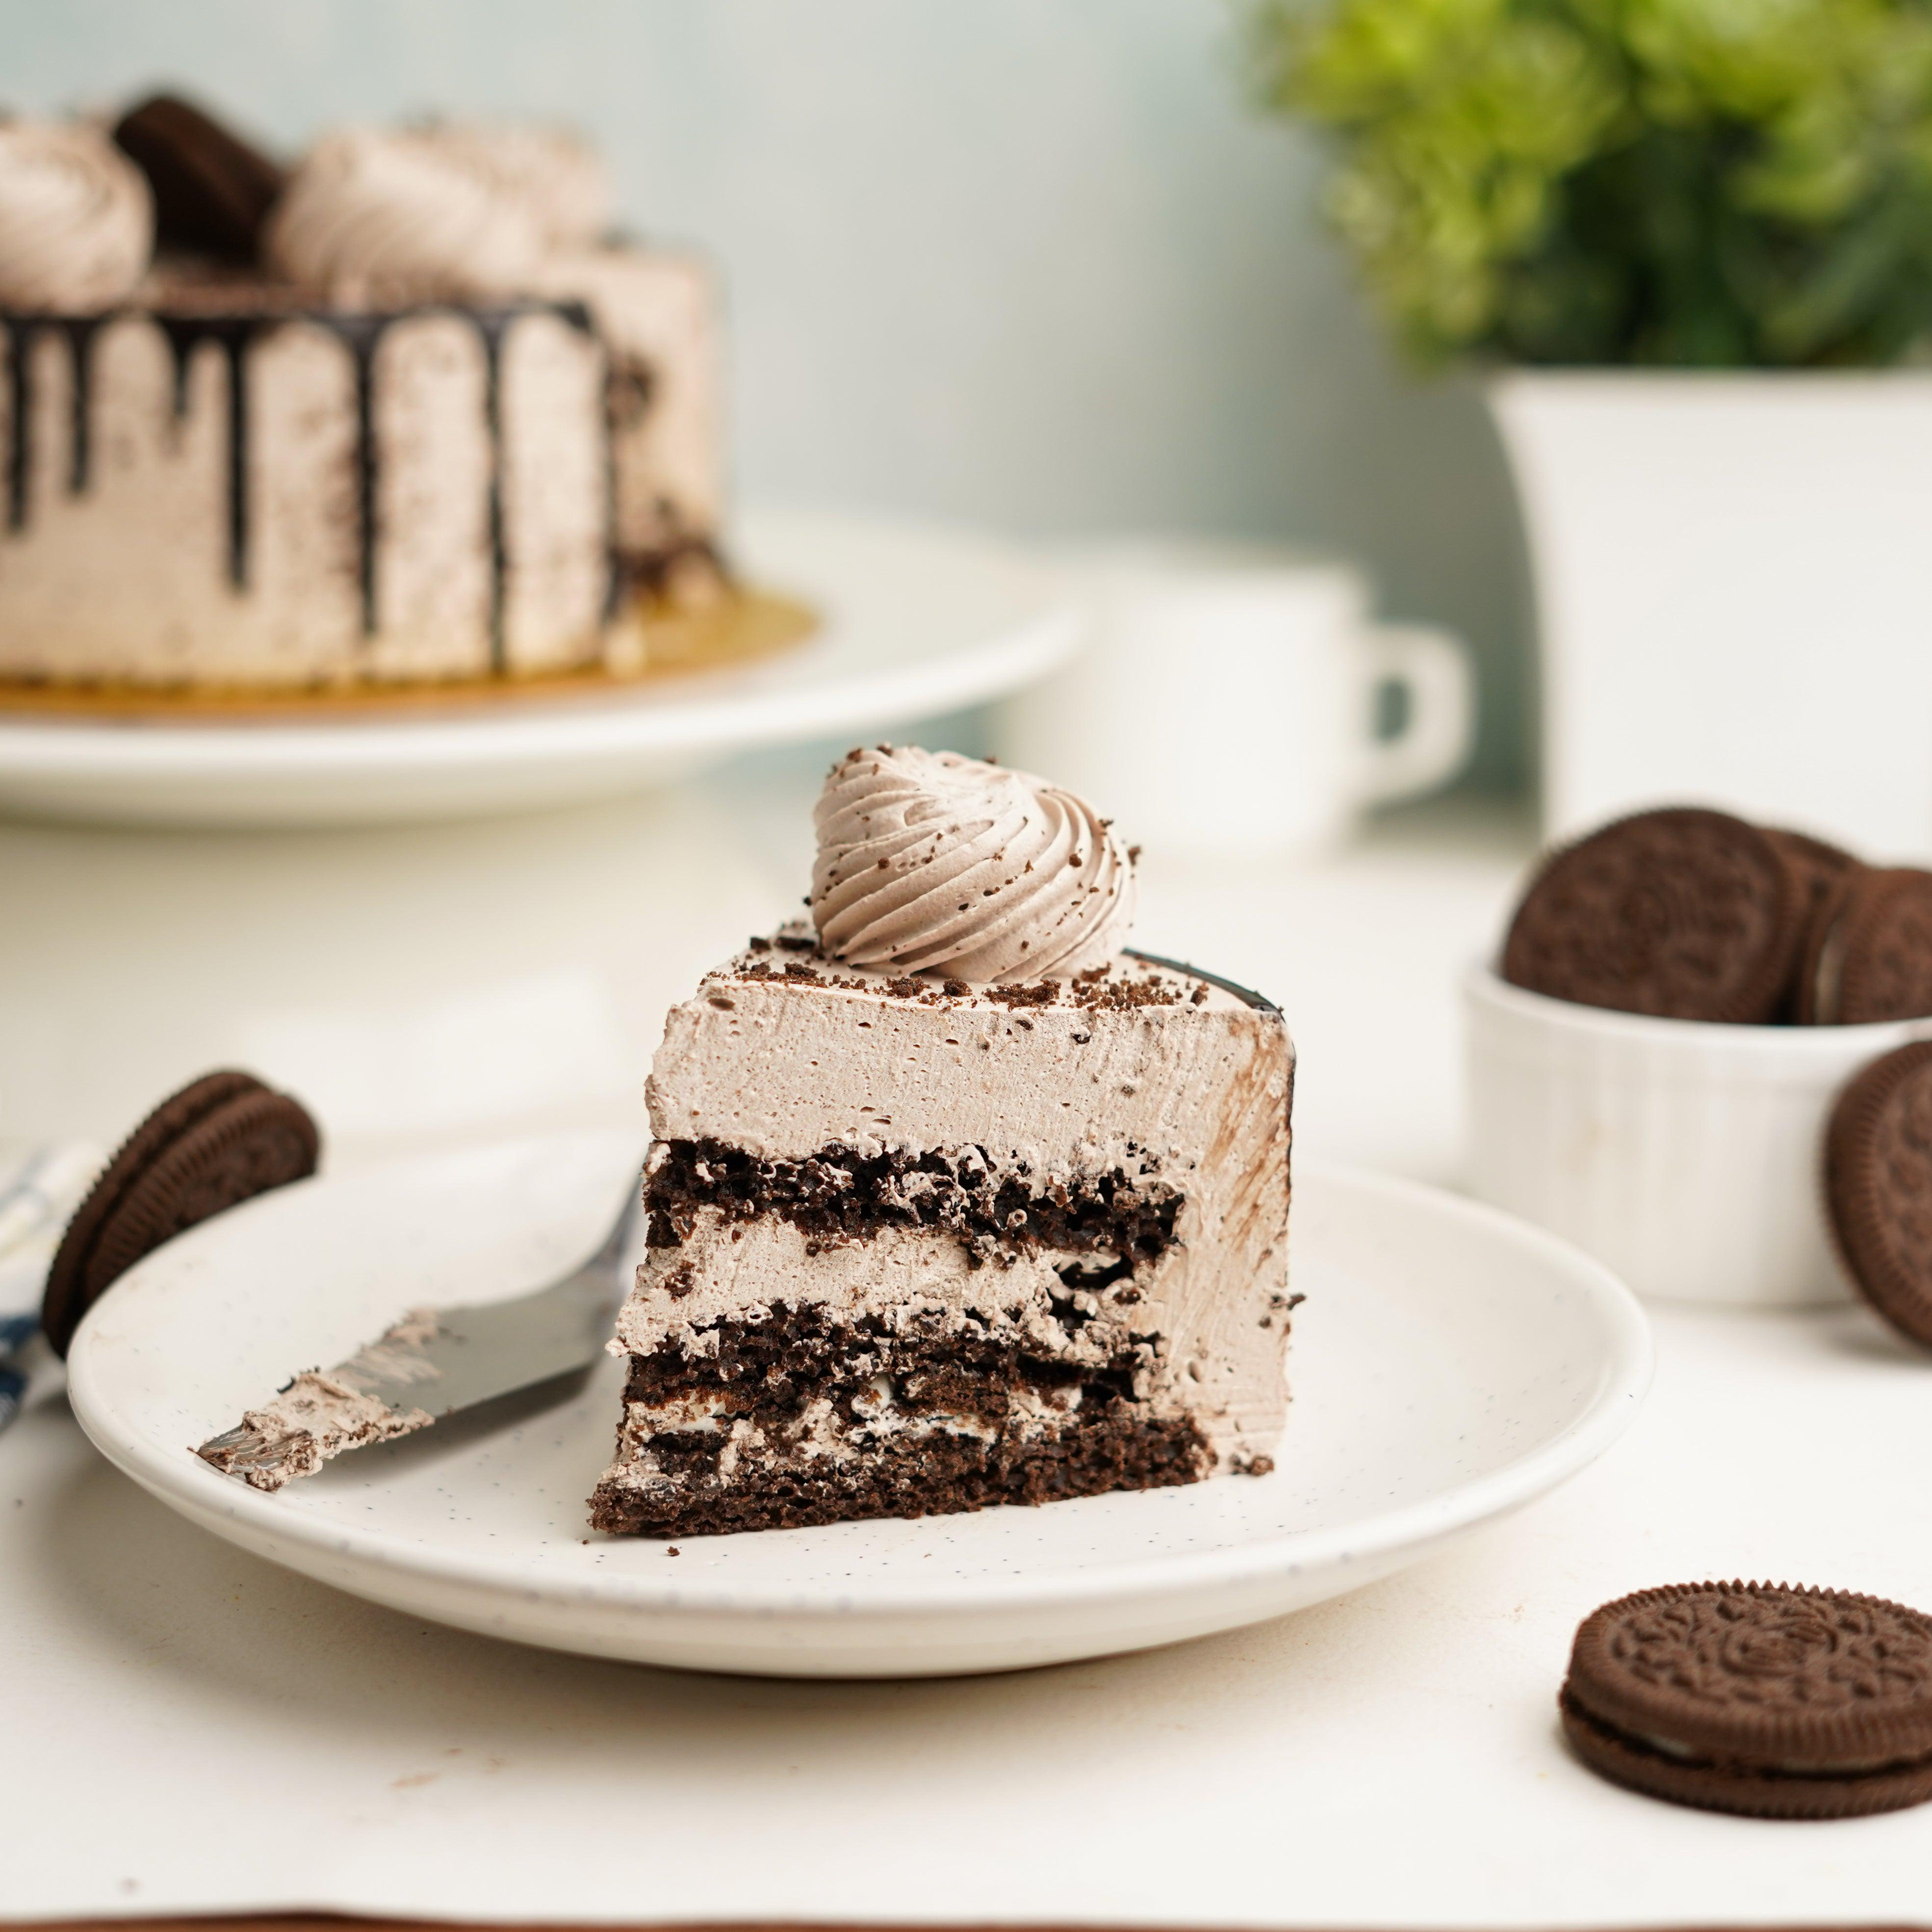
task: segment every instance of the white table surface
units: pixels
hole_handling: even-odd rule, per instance
[[[1932,1370],[1851,1310],[1814,1318],[1659,1313],[1658,1389],[1629,1438],[1574,1484],[1456,1554],[1292,1619],[1166,1652],[992,1679],[848,1685],[704,1678],[548,1654],[428,1627],[284,1574],[185,1526],[97,1458],[54,1394],[0,1442],[0,1916],[292,1906],[524,1919],[849,1919],[1436,1927],[1932,1920],[1932,1810],[1834,1825],[1772,1825],[1676,1810],[1601,1784],[1566,1756],[1552,1702],[1575,1622],[1599,1600],[1652,1582],[1734,1574],[1846,1586],[1932,1606]],[[782,763],[652,801],[488,825],[275,838],[0,826],[0,1135],[114,1134],[172,1082],[225,1060],[294,1085],[322,1114],[338,1162],[458,1136],[640,1118],[638,1088],[664,1007],[714,956],[794,902],[802,886],[811,772]],[[1491,935],[1528,843],[1513,819],[1458,807],[1407,814],[1328,864],[1220,872],[1149,862],[1139,940],[1269,990],[1288,1010],[1302,1051],[1299,1148],[1448,1180],[1457,1169],[1456,970]]]

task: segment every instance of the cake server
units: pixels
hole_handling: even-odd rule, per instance
[[[246,1411],[241,1423],[201,1444],[196,1453],[216,1468],[264,1490],[276,1490],[340,1453],[428,1428],[446,1417],[589,1367],[602,1350],[626,1287],[624,1265],[640,1210],[641,1186],[634,1180],[616,1219],[596,1252],[558,1280],[514,1299],[484,1304],[458,1304],[416,1310],[334,1367],[301,1372],[262,1407]]]

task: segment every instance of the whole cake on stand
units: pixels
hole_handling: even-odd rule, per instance
[[[597,159],[570,136],[541,129],[448,125],[328,134],[289,172],[181,101],[160,97],[130,110],[114,128],[17,119],[0,126],[0,680],[14,685],[295,692],[539,676],[641,662],[640,606],[692,611],[727,595],[716,548],[721,509],[716,301],[707,267],[690,255],[608,239],[609,188]]]

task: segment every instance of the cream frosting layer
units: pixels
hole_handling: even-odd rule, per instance
[[[809,904],[823,947],[836,958],[905,972],[938,971],[970,982],[998,983],[1070,977],[1114,958],[1124,944],[1136,908],[1132,862],[1106,821],[1083,799],[1034,776],[950,753],[881,746],[856,749],[832,769],[814,812],[818,844]]]
[[[748,953],[703,980],[696,998],[671,1010],[646,1090],[657,1138],[721,1140],[763,1160],[801,1160],[833,1142],[868,1153],[974,1144],[994,1160],[1024,1160],[1042,1174],[1076,1167],[1096,1172],[1126,1161],[1130,1143],[1164,1159],[1214,1141],[1229,1084],[1262,1081],[1286,1127],[1288,1053],[1280,1016],[1258,1013],[1232,995],[1180,974],[1126,961],[1109,976],[1124,987],[1172,993],[1172,1006],[1008,1005],[996,992],[946,997],[928,982],[897,993],[888,975],[818,968],[816,980],[743,976],[742,970],[788,955]]]
[[[152,196],[144,176],[103,133],[91,126],[24,120],[0,122],[0,305],[14,310],[86,313],[110,306],[129,295],[146,269],[152,254],[154,224]]]

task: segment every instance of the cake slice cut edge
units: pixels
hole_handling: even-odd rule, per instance
[[[795,929],[761,942],[710,975],[670,1018],[648,1089],[655,1140],[646,1176],[650,1244],[611,1346],[628,1366],[617,1456],[591,1498],[593,1526],[610,1534],[672,1538],[1036,1503],[1268,1470],[1284,1420],[1292,1042],[1276,1008],[1204,974],[1132,956],[1072,981],[996,987],[869,972],[827,961]]]

